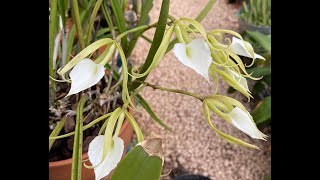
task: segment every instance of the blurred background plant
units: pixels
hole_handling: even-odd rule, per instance
[[[263,26],[270,26],[271,24],[271,0],[249,0],[249,4],[248,1],[243,1],[243,6],[240,12],[240,15],[241,19],[250,24],[258,25]]]
[[[266,34],[270,34],[271,32],[271,0],[247,0],[242,2],[242,7],[238,13],[239,20],[241,25],[245,27],[243,29],[252,31],[256,31],[257,30],[262,33]]]

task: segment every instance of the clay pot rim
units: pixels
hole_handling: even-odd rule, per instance
[[[72,164],[72,158],[67,159],[58,161],[55,161],[49,162],[49,168],[56,167],[63,165],[67,165]],[[130,121],[126,120],[123,123],[123,124],[120,131],[119,135],[123,133],[129,124],[129,122]],[[84,160],[88,158],[88,153],[86,153],[82,155],[82,160]]]

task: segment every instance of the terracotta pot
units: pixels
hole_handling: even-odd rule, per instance
[[[69,180],[71,179],[72,159],[71,157],[70,159],[62,160],[61,161],[49,162],[49,179],[52,180]],[[133,136],[133,129],[129,122],[130,121],[125,120],[121,128],[119,136],[123,139],[125,148],[124,148],[126,151],[126,148],[130,141],[132,136]],[[87,169],[86,167],[82,166],[82,180],[94,180],[95,178],[94,172],[93,169]],[[82,155],[82,160],[88,159],[88,154],[86,153]],[[91,165],[88,160],[85,164]],[[123,155],[124,157],[125,152],[125,150]]]

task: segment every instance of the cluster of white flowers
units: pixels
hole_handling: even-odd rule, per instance
[[[245,71],[245,67],[239,59],[238,55],[248,57],[253,59],[253,62],[256,58],[263,59],[263,57],[255,53],[251,45],[242,39],[240,35],[232,31],[226,30],[217,30],[207,33],[202,26],[194,20],[187,18],[181,18],[175,21],[167,31],[153,62],[149,69],[143,74],[132,72],[133,78],[141,77],[148,73],[157,66],[167,50],[171,37],[174,31],[180,42],[174,45],[173,52],[179,61],[202,76],[210,83],[209,74],[214,75],[218,74],[231,86],[249,98],[251,97],[246,78],[253,78]],[[203,110],[209,125],[223,138],[231,142],[254,148],[258,148],[222,132],[215,128],[211,122],[209,110],[213,111],[226,121],[232,124],[237,128],[253,138],[265,140],[266,136],[257,128],[249,112],[244,108],[240,102],[228,97],[214,94],[214,95],[207,97],[203,100]],[[84,57],[93,51],[92,46],[83,50],[77,57],[79,59],[70,61],[63,70],[59,73],[65,79],[64,74],[72,68],[69,74],[71,82],[71,87],[67,96],[78,93],[98,83],[103,77],[105,73],[105,65],[114,52],[116,47],[110,48],[107,56],[99,62],[96,62]],[[123,140],[116,135],[113,136],[107,155],[104,154],[105,136],[101,135],[95,138],[91,143],[88,151],[89,159],[96,175],[96,179],[100,179],[108,175],[117,165],[121,159],[124,149],[124,145]],[[220,44],[222,33],[228,33],[234,35],[228,44]],[[126,86],[123,87],[124,97],[127,93]],[[125,80],[129,72],[123,72]],[[194,26],[193,30],[183,23]],[[194,34],[200,34],[201,38],[192,36]],[[105,42],[107,43],[112,42],[116,44],[112,39]],[[123,81],[125,86],[127,81]],[[117,47],[120,52],[119,47],[117,43]],[[127,71],[127,69],[122,70]]]

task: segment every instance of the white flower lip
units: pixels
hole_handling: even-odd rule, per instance
[[[253,138],[258,139],[267,140],[264,138],[268,137],[260,131],[256,126],[252,119],[248,116],[250,115],[248,114],[241,109],[237,107],[236,107],[229,113],[228,113],[231,118],[231,123],[240,130],[248,135]]]
[[[103,151],[104,139],[104,135],[100,135],[100,136],[95,137],[92,141],[89,146],[88,152],[88,156],[91,163],[94,166],[98,165],[101,162],[101,163],[100,165],[94,168],[95,178],[97,180],[99,180],[104,177],[108,175],[117,165],[120,161],[124,150],[124,142],[121,138],[117,137],[113,138],[114,142],[114,146],[110,149],[110,151],[104,161],[102,163],[101,160],[102,160]]]
[[[230,46],[227,48],[236,54],[247,57],[251,58],[256,59],[256,58],[265,60],[265,58],[258,54],[254,53],[254,54],[253,58],[252,56],[246,48],[244,43],[246,43],[246,44],[253,52],[253,49],[251,45],[251,44],[246,41],[243,41],[235,37],[232,37],[232,42]]]
[[[87,59],[85,59],[81,61],[76,65],[74,67],[70,72],[71,86],[70,90],[66,97],[70,95],[75,94],[88,88],[98,83],[103,77],[105,73],[105,68],[103,65],[94,63],[92,60],[85,58]]]
[[[208,71],[209,67],[212,62],[212,59],[210,50],[207,44],[204,40],[200,39],[193,39],[189,44],[179,43],[175,44],[173,50],[173,51],[178,60],[185,65],[190,68],[194,70],[199,74],[206,78],[209,82],[209,78]]]

